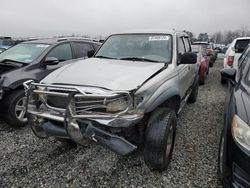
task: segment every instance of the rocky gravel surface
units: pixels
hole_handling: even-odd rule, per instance
[[[179,187],[221,187],[217,177],[217,157],[220,133],[222,128],[223,121],[224,105],[227,88],[220,84],[220,70],[222,66],[222,57],[221,55],[214,67],[210,69],[209,75],[205,85],[199,87],[199,93],[197,102],[193,104],[186,104],[178,119],[177,136],[172,160],[167,170],[161,173],[150,171],[144,163],[141,150],[127,157],[122,157],[102,147],[92,143],[84,147],[80,146],[72,148],[66,147],[59,142],[53,139],[43,140],[36,138],[28,127],[20,128],[12,128],[0,120],[0,187]]]

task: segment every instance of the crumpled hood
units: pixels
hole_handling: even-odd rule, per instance
[[[112,90],[127,90],[127,91],[135,89],[139,86],[151,76],[159,70],[164,67],[164,63],[158,63],[135,61],[116,60],[93,58],[88,59],[79,61],[63,67],[57,70],[50,74],[44,79],[40,82],[48,84],[60,84],[75,85],[92,86],[106,88]]]

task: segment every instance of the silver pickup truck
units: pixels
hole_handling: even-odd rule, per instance
[[[198,57],[192,52],[188,35],[184,32],[170,31],[148,31],[144,32],[123,33],[111,35],[91,58],[67,65],[53,72],[39,83],[28,81],[24,83],[26,94],[28,98],[27,103],[28,120],[35,135],[41,138],[54,137],[59,140],[84,144],[87,140],[91,140],[112,150],[121,155],[125,155],[134,151],[140,146],[144,146],[144,158],[147,165],[152,169],[161,171],[167,168],[174,146],[176,131],[176,118],[186,102],[195,102],[198,94],[198,73],[196,61]]]

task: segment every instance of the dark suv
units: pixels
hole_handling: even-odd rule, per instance
[[[86,40],[73,38],[55,38],[51,39],[47,39],[37,40],[21,43],[7,50],[0,54],[0,102],[1,110],[7,123],[12,125],[21,126],[25,124],[27,120],[25,113],[25,102],[26,98],[24,94],[23,86],[23,82],[31,79],[38,82],[54,70],[75,61],[74,59],[85,58],[94,54],[99,47],[101,43],[95,42],[90,40]]]
[[[250,187],[250,107],[250,45],[248,48],[242,55],[239,60],[238,65],[239,67],[237,71],[233,68],[223,69],[221,72],[223,80],[224,79],[230,80],[230,94],[228,95],[225,110],[224,127],[221,135],[219,155],[219,174],[222,181],[223,181],[224,187]]]

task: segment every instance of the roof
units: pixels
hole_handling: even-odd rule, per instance
[[[250,37],[239,37],[234,40],[241,40],[250,39]]]
[[[130,30],[122,32],[114,33],[112,34],[148,34],[146,33],[155,34],[168,34],[172,35],[176,33],[186,33],[183,31],[179,31],[172,29],[171,30],[167,29],[158,29],[154,30],[146,29],[144,30]]]
[[[88,42],[95,43],[99,44],[99,42],[97,42],[91,39],[76,37],[66,37],[62,38],[53,38],[39,39],[28,41],[22,43],[36,43],[49,44],[53,44],[64,41],[84,41]]]

